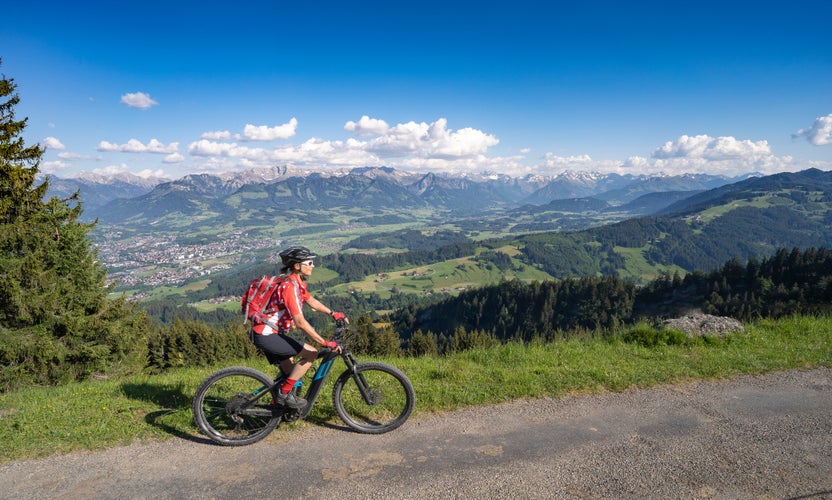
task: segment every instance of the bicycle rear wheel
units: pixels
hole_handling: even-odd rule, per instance
[[[404,373],[392,366],[376,362],[356,363],[354,375],[349,369],[340,375],[333,387],[333,401],[336,411],[342,420],[351,428],[361,433],[378,434],[390,431],[402,425],[412,413],[415,403],[415,393],[411,383]]]
[[[275,413],[272,394],[266,394],[256,399],[263,391],[267,391],[273,383],[272,379],[260,371],[247,367],[229,367],[216,372],[203,381],[197,390],[192,403],[192,408],[195,422],[201,431],[212,440],[223,445],[238,446],[251,444],[265,438],[280,422],[279,413]]]

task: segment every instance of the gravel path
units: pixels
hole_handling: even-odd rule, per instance
[[[516,402],[412,419],[399,430],[380,436],[361,435],[338,428],[311,426],[299,432],[273,434],[263,442],[244,448],[223,448],[197,439],[128,446],[95,453],[77,453],[34,461],[15,462],[0,467],[0,497],[13,499],[68,498],[296,498],[318,496],[333,498],[531,498],[832,498],[832,369],[824,368],[738,377],[730,380],[687,383],[618,393]]]

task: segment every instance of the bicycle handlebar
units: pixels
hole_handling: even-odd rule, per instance
[[[336,320],[336,327],[331,339],[337,343],[341,347],[344,352],[346,352],[344,344],[344,337],[349,328],[347,321],[343,319],[338,319],[340,320]],[[326,347],[322,348],[318,351],[318,358],[325,356],[329,353],[333,351],[331,348]]]
[[[336,327],[332,339],[336,342],[340,344],[343,342],[344,335],[348,329],[348,325],[345,319],[336,320]]]

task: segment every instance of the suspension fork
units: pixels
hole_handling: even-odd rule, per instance
[[[351,372],[353,378],[365,402],[369,405],[375,404],[375,395],[363,374],[356,369],[357,361],[350,352],[342,353],[342,357],[347,367],[347,370]]]

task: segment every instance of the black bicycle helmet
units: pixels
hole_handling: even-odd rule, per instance
[[[301,246],[292,246],[280,252],[279,255],[284,266],[290,267],[295,263],[299,263],[308,260],[314,259],[318,256],[312,252],[308,248]]]

